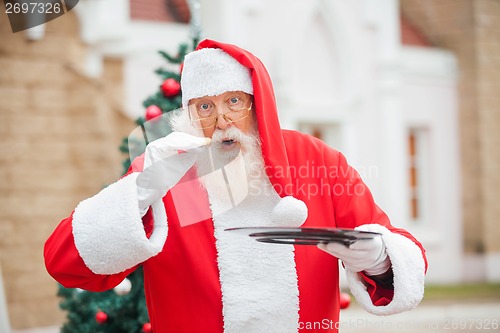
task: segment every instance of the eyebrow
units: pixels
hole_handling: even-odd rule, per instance
[[[240,91],[228,91],[217,96],[221,96],[224,100],[230,95],[236,94],[237,95],[242,96],[249,99],[250,101],[253,97],[253,95],[245,93],[246,92]],[[204,96],[202,97],[194,98],[190,101],[192,101],[192,103],[197,103],[207,101],[213,102],[210,98],[217,97],[215,96]]]

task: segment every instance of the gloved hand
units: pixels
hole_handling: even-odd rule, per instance
[[[138,203],[142,216],[146,213],[150,205],[163,197],[171,187],[175,185],[186,173],[194,164],[198,156],[211,141],[211,138],[197,137],[181,132],[174,132],[166,136],[154,141],[147,145],[145,152],[144,165],[143,172],[138,176],[136,181],[137,185]]]
[[[380,275],[388,271],[391,266],[391,263],[386,251],[386,248],[380,235],[376,235],[373,239],[361,239],[350,245],[344,245],[343,243],[333,242],[325,244],[319,244],[318,248],[338,258],[344,263],[345,269],[355,272],[359,272],[364,271],[366,274],[371,276]]]

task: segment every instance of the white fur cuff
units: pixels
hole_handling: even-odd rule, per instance
[[[88,268],[97,274],[116,274],[134,266],[158,254],[162,249],[167,237],[167,224],[165,207],[161,199],[152,205],[154,220],[154,228],[149,240],[146,236],[138,205],[136,179],[139,173],[132,173],[105,188],[96,195],[81,202],[75,209],[72,222],[73,234],[77,250]]]
[[[376,224],[369,224],[357,227],[356,230],[375,232],[381,233],[384,244],[385,244],[387,253],[391,261],[394,278],[394,294],[393,299],[387,306],[374,306],[367,291],[367,289],[362,279],[358,273],[346,271],[347,279],[348,284],[352,293],[363,308],[370,313],[377,315],[387,315],[399,313],[415,308],[424,296],[424,287],[425,265],[421,250],[413,241],[402,235],[392,232],[383,226]]]

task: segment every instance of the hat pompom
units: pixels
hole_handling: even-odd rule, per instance
[[[305,221],[307,219],[308,213],[307,207],[304,202],[295,198],[291,196],[287,196],[282,198],[278,204],[273,208],[272,214],[272,218],[275,225],[293,227],[300,227]]]

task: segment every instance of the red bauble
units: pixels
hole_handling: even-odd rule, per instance
[[[152,328],[150,323],[148,322],[149,323],[145,323],[142,328],[142,331],[145,333],[150,333],[152,332]]]
[[[162,115],[162,111],[158,106],[154,105],[151,105],[147,107],[145,113],[145,117],[146,121],[152,120],[153,119],[161,115]]]
[[[340,295],[340,300],[339,298],[340,305],[340,309],[344,309],[348,307],[349,307],[351,300],[350,294],[341,292]]]
[[[98,311],[95,316],[95,320],[100,324],[102,324],[106,322],[108,318],[108,316],[105,312],[101,311]]]
[[[171,98],[177,96],[180,92],[181,88],[179,82],[172,78],[168,78],[162,83],[161,88],[161,89],[163,93],[166,97]]]

